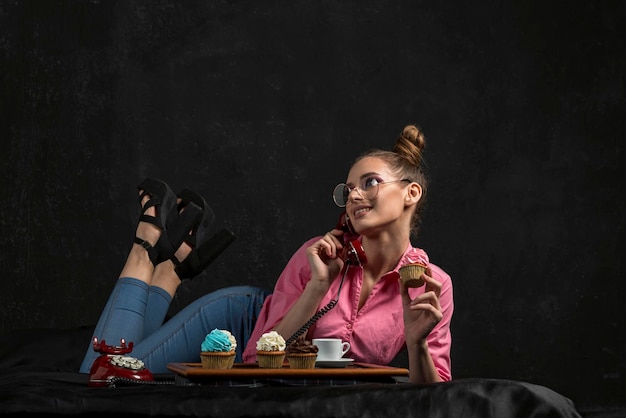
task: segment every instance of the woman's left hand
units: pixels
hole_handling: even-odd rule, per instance
[[[412,346],[418,344],[427,338],[430,333],[441,320],[443,316],[440,304],[439,297],[441,290],[441,283],[432,278],[430,268],[422,276],[425,282],[425,292],[412,300],[408,292],[408,288],[400,281],[400,293],[402,298],[405,335],[407,346]]]

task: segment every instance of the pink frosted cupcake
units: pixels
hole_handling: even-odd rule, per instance
[[[419,255],[417,260],[409,260],[411,262],[402,266],[398,271],[399,274],[403,283],[408,287],[416,288],[424,285],[424,281],[421,277],[425,271],[428,266],[429,261],[426,253],[421,252],[423,253]]]
[[[407,287],[411,287],[416,288],[421,286],[424,284],[424,280],[421,277],[427,267],[428,266],[420,263],[412,263],[402,266],[398,271],[403,282]]]

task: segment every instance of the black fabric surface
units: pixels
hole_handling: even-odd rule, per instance
[[[100,416],[116,413],[128,416],[195,416],[220,417],[239,416],[262,417],[375,417],[379,416],[424,417],[581,417],[571,400],[546,387],[517,381],[492,379],[461,379],[450,382],[427,385],[369,383],[347,386],[325,386],[307,387],[267,386],[251,388],[203,386],[181,386],[173,384],[173,375],[159,375],[156,379],[168,384],[144,386],[129,386],[97,388],[87,386],[88,375],[76,373],[93,328],[86,327],[69,330],[29,330],[16,332],[0,337],[0,414],[17,416],[31,414],[46,415]]]
[[[82,327],[62,330],[58,329],[33,329],[19,330],[0,336],[0,372],[9,369],[27,371],[42,371],[77,372],[79,368],[92,336],[93,326]]]

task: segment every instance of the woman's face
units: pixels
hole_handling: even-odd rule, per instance
[[[346,211],[356,231],[361,234],[365,234],[370,231],[379,230],[397,222],[405,213],[405,205],[407,194],[407,187],[410,183],[399,178],[388,169],[387,165],[383,160],[373,157],[366,157],[354,164],[349,173],[346,183],[350,191],[346,205]]]

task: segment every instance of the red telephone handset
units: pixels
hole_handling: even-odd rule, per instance
[[[350,220],[345,211],[341,213],[341,214],[335,229],[339,229],[342,230],[347,234],[353,235],[356,236],[358,235],[355,231]]]
[[[344,261],[353,265],[361,266],[367,263],[367,259],[360,240],[357,239],[358,235],[354,229],[345,211],[340,216],[336,229],[344,230],[344,244],[343,257]]]
[[[93,362],[90,372],[90,378],[87,386],[99,387],[108,386],[112,378],[121,378],[136,381],[154,381],[153,375],[144,365],[142,361],[130,356],[124,355],[131,352],[133,347],[133,341],[126,345],[125,339],[121,339],[121,346],[107,346],[105,340],[98,342],[98,338],[93,337],[93,350],[102,354]]]
[[[336,297],[330,301],[327,305],[318,310],[302,327],[286,340],[286,344],[288,345],[301,335],[305,333],[319,318],[335,307],[338,302],[343,282],[350,266],[363,266],[368,262],[363,248],[356,232],[352,226],[345,211],[340,215],[338,223],[334,228],[344,231],[344,247],[342,255],[344,262],[343,273],[339,285]]]

